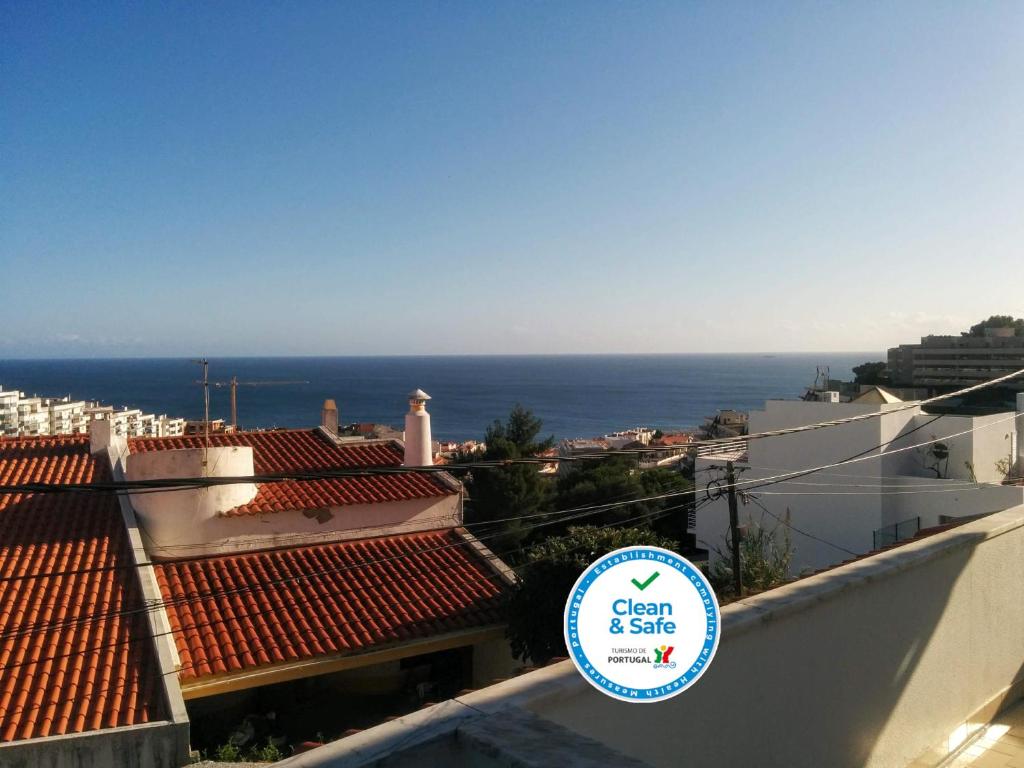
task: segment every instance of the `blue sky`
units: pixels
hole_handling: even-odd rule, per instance
[[[929,332],[955,332],[992,313],[1023,314],[1024,160],[1024,5],[1012,3],[283,3],[65,4],[6,2],[0,13],[0,356],[36,356],[780,351],[879,350]]]

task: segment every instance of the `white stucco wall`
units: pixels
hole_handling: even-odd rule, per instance
[[[278,547],[407,533],[462,525],[461,498],[455,494],[449,496],[374,504],[337,506],[325,510],[291,511],[239,516],[220,516],[199,520],[191,526],[146,526],[147,537],[146,546],[153,558],[193,557],[205,554],[226,554]]]
[[[222,513],[252,501],[257,493],[256,483],[244,482],[191,489],[177,489],[157,493],[151,490],[130,494],[132,507],[147,534],[157,541],[197,541],[197,534],[206,530]],[[124,458],[124,470],[127,481],[207,477],[215,478],[252,477],[254,472],[252,447],[232,446],[133,453]]]
[[[130,494],[131,503],[145,533],[147,551],[154,559],[228,553],[392,534],[462,525],[461,495],[454,492],[447,496],[370,504],[343,505],[317,510],[292,510],[262,514],[227,516],[222,513],[252,501],[258,490],[254,483],[240,483],[199,489]],[[125,458],[128,480],[203,476],[203,448],[131,454]],[[213,477],[251,477],[253,473],[253,450],[248,447],[210,447],[206,475]]]
[[[654,766],[694,765],[827,766],[906,766],[930,748],[948,748],[950,736],[962,738],[966,721],[1023,676],[1024,658],[1024,605],[1019,598],[1019,585],[1024,578],[1024,508],[1019,507],[723,608],[722,641],[715,660],[699,684],[675,699],[647,707],[621,703],[597,693],[567,664],[527,706],[533,711]],[[995,713],[981,712],[980,721]]]
[[[800,768],[902,768],[925,756],[933,766],[1024,692],[1024,605],[1019,598],[1019,585],[1024,579],[1024,507],[1018,507],[723,607],[722,638],[714,661],[698,684],[673,699],[643,706],[619,701],[600,694],[566,661],[442,703],[285,762],[297,768],[358,768],[382,763],[419,764],[430,745],[448,745],[447,766],[486,766],[489,754],[466,749],[460,735],[472,722],[487,730],[486,717],[503,718],[521,709],[655,768],[745,766]],[[550,764],[565,764],[556,744],[551,745]],[[501,729],[492,730],[500,748]]]
[[[990,484],[979,487],[971,483],[970,462],[982,483],[1002,480],[995,469],[996,459],[1008,455],[1010,441],[1004,437],[1014,429],[1013,413],[980,417],[944,416],[939,420],[914,408],[852,423],[784,436],[750,441],[748,462],[736,465],[741,489],[755,485],[753,481],[846,460],[865,451],[877,457],[775,484],[753,492],[768,514],[752,502],[740,507],[741,524],[749,521],[784,530],[774,516],[785,519],[788,512],[790,524],[812,536],[789,530],[793,554],[792,573],[827,566],[873,549],[873,530],[919,517],[921,528],[939,524],[941,514],[957,518],[1002,510],[1024,501],[1024,489]],[[764,410],[750,413],[751,430],[757,432],[814,423],[864,413],[892,411],[897,405],[832,404],[797,401],[768,401]],[[725,549],[724,537],[728,529],[728,501],[723,497],[702,506],[696,513],[698,545],[709,549],[709,559],[716,560],[715,548]],[[695,462],[695,478],[698,494],[710,481],[723,478],[723,460],[703,456]],[[926,447],[901,449],[943,437],[951,455],[938,466],[950,479],[939,479],[929,467],[936,463]]]

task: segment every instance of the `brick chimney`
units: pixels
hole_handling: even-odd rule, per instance
[[[339,416],[336,404],[333,399],[326,399],[323,405],[321,413],[321,426],[327,431],[333,435],[337,435],[339,430]]]

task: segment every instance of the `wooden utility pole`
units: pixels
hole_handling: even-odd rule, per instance
[[[237,391],[238,381],[236,376],[232,376],[231,383],[230,396],[231,418],[232,425],[237,431]]]
[[[203,372],[203,380],[195,382],[202,384],[204,392],[204,451],[202,464],[203,468],[203,475],[205,478],[208,465],[209,435],[210,416],[209,414],[210,400],[209,389],[210,383],[208,373],[209,364],[207,358],[193,360],[192,362],[202,366]]]
[[[732,566],[735,592],[737,599],[742,597],[742,581],[740,547],[740,536],[736,492],[736,479],[733,461],[728,461],[726,479],[727,485],[732,553]]]

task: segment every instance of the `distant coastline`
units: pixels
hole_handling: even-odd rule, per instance
[[[559,438],[588,437],[640,426],[670,430],[694,428],[719,408],[751,409],[771,398],[796,397],[814,380],[816,366],[828,366],[834,378],[850,378],[852,366],[877,357],[877,353],[682,353],[664,354],[304,356],[210,358],[210,376],[213,381],[277,379],[309,381],[305,385],[239,389],[239,420],[242,428],[297,427],[318,424],[320,406],[327,397],[337,400],[342,423],[369,422],[399,425],[406,406],[405,393],[418,386],[431,394],[435,437],[447,440],[479,439],[492,419],[502,418],[517,401],[545,420],[545,431]],[[65,395],[194,419],[202,416],[202,390],[194,383],[200,376],[199,368],[187,358],[123,358],[0,359],[0,386],[51,396]],[[228,417],[228,395],[225,389],[212,390],[212,416]]]

